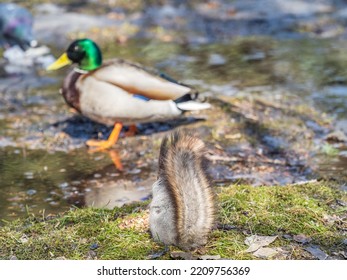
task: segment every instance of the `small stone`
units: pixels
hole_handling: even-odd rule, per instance
[[[302,234],[298,234],[300,235],[295,235],[293,236],[293,240],[299,243],[306,244],[310,242],[313,239]]]
[[[33,189],[29,189],[26,193],[31,196],[37,193],[37,191]]]
[[[91,250],[95,250],[95,249],[99,248],[99,245],[95,243],[93,243],[90,247]]]
[[[60,205],[59,202],[54,201],[50,201],[49,204],[50,205],[55,207]]]
[[[65,188],[69,186],[70,185],[66,182],[62,183],[58,186],[61,188]]]
[[[141,169],[134,169],[130,170],[126,173],[129,174],[135,175],[141,173]]]
[[[24,175],[26,178],[27,179],[33,179],[34,177],[34,173],[29,171],[30,172],[25,172]]]
[[[23,234],[20,239],[19,239],[22,244],[23,242],[23,244],[28,242],[29,241],[28,237],[24,234]]]
[[[63,256],[55,258],[55,260],[65,260],[67,259]]]
[[[261,51],[254,53],[253,54],[245,55],[243,58],[244,61],[258,61],[262,60],[266,58],[266,56],[264,52],[259,52]]]
[[[209,56],[208,64],[211,66],[217,66],[226,64],[226,60],[222,55],[218,54],[216,54],[214,53]]]
[[[284,234],[283,237],[284,239],[291,240],[293,239],[291,235],[287,234]]]
[[[93,250],[89,250],[87,254],[86,255],[86,259],[91,260],[97,259],[97,253],[94,251]]]

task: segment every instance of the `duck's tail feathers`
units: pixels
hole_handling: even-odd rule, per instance
[[[185,111],[203,110],[211,108],[211,104],[207,103],[203,103],[191,100],[189,101],[178,103],[176,105],[180,110]]]

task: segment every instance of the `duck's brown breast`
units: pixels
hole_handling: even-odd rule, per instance
[[[81,76],[82,74],[75,71],[71,71],[66,77],[64,80],[62,91],[62,94],[66,102],[69,106],[74,108],[78,111],[81,112],[80,105],[80,93],[76,85],[78,80]]]

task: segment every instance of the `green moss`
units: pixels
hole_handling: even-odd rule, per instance
[[[339,230],[339,226],[334,224],[330,225],[324,220],[327,215],[336,215],[340,211],[346,211],[343,207],[332,208],[331,205],[336,199],[346,199],[346,195],[344,195],[337,190],[323,184],[308,184],[304,185],[281,187],[268,187],[234,186],[229,188],[223,189],[220,195],[221,205],[221,215],[222,223],[231,224],[255,234],[262,235],[289,234],[295,235],[302,234],[312,238],[316,242],[328,246],[333,246],[341,241],[342,235]]]
[[[297,259],[308,257],[302,246],[294,241],[283,238],[284,234],[292,235],[303,234],[311,238],[313,243],[320,246],[329,252],[333,252],[342,246],[343,232],[344,225],[342,216],[346,214],[346,207],[339,206],[335,201],[347,201],[347,195],[341,191],[325,183],[313,183],[302,185],[293,185],[281,187],[255,187],[243,185],[219,188],[218,195],[220,204],[219,213],[219,223],[235,226],[235,229],[230,231],[214,230],[204,249],[207,254],[219,254],[222,258],[241,259],[255,259],[253,255],[244,251],[248,248],[244,243],[245,238],[251,234],[266,235],[279,235],[278,239],[272,245],[276,247],[288,247],[290,251],[290,258]],[[8,259],[12,256],[22,259],[54,259],[58,258],[75,259],[86,259],[90,258],[107,259],[147,259],[151,253],[163,250],[161,246],[152,241],[148,229],[148,203],[138,203],[111,210],[101,209],[74,209],[60,216],[43,218],[30,215],[26,219],[13,221],[0,228],[0,259]],[[327,216],[342,217],[332,224],[326,220]],[[170,255],[166,255],[161,258],[167,259]]]

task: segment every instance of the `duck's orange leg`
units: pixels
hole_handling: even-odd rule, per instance
[[[99,151],[104,150],[109,148],[117,142],[118,138],[123,126],[121,123],[115,123],[114,127],[110,135],[107,140],[94,140],[92,139],[87,141],[86,144],[90,147],[96,147],[92,149],[94,150],[92,151]]]
[[[130,125],[128,130],[125,134],[125,136],[129,137],[132,136],[136,135],[136,134],[138,131],[137,127],[135,126],[137,125],[132,124],[134,125]]]

